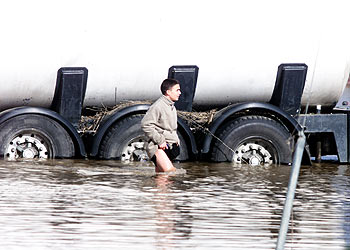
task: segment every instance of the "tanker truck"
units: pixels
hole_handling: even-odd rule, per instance
[[[160,96],[159,84],[167,77],[180,80],[182,95],[176,105],[179,112],[178,127],[181,150],[178,160],[202,160],[225,161],[255,165],[268,164],[290,164],[296,137],[303,130],[307,136],[306,159],[319,159],[333,154],[340,163],[350,163],[350,130],[349,126],[350,94],[349,72],[350,64],[349,38],[346,1],[207,1],[163,0],[97,1],[23,1],[15,0],[0,3],[1,20],[0,121],[0,156],[5,159],[78,158],[119,159],[125,161],[148,160],[145,151],[145,138],[141,130],[140,121],[152,102]]]

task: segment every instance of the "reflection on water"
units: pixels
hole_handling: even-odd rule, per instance
[[[145,163],[124,164],[116,161],[57,160],[37,162],[10,162],[0,161],[0,244],[0,249],[171,249],[175,248],[192,249],[275,249],[285,196],[288,183],[290,167],[271,166],[258,168],[249,166],[234,166],[228,163],[215,164],[194,162],[178,164],[179,172],[171,174],[156,174],[151,164]],[[326,164],[312,166],[305,166],[301,170],[287,242],[286,249],[350,249],[350,167]]]

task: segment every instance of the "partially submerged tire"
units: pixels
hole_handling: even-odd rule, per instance
[[[104,137],[101,143],[99,151],[99,159],[117,159],[123,161],[144,161],[149,160],[147,155],[145,146],[146,140],[144,133],[141,128],[141,121],[144,116],[139,114],[137,115],[133,115],[122,120],[114,124],[108,131]],[[186,160],[188,156],[187,148],[184,140],[179,133],[180,141],[180,155],[175,159],[180,160]]]
[[[0,125],[0,157],[10,160],[21,159],[35,159],[58,158],[69,158],[73,157],[75,153],[73,141],[65,129],[57,122],[45,116],[30,114],[25,114],[10,119],[1,124]]]
[[[226,125],[223,129],[220,130],[218,137],[214,143],[212,153],[212,160],[217,161],[227,161],[242,164],[258,165],[273,164],[289,164],[292,160],[292,152],[294,144],[293,136],[279,123],[269,118],[261,116],[248,116],[239,118]]]

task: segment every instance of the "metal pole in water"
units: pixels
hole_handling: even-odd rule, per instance
[[[280,229],[277,242],[276,250],[283,250],[285,244],[288,228],[290,217],[292,209],[294,197],[299,175],[300,167],[304,149],[306,139],[304,133],[300,131],[299,136],[296,145],[296,149],[294,153],[293,158],[292,167],[289,181],[287,194],[285,202],[283,211],[283,215],[281,221]]]

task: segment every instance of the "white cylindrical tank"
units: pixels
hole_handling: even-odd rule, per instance
[[[311,104],[332,105],[340,98],[349,77],[350,63],[350,41],[348,33],[347,1],[275,1],[247,0],[231,1],[227,0],[213,1],[180,0],[176,1],[161,0],[97,1],[64,0],[56,1],[24,1],[15,0],[0,2],[1,41],[0,56],[0,110],[25,105],[49,107],[53,97],[58,69],[62,67],[86,67],[89,71],[85,105],[102,105],[111,106],[122,100],[132,100],[155,99],[160,95],[159,84],[167,76],[169,68],[174,65],[196,65],[200,68],[194,105],[211,106],[246,101],[269,101],[273,90],[278,66],[282,63],[306,63],[309,67],[302,102]]]

